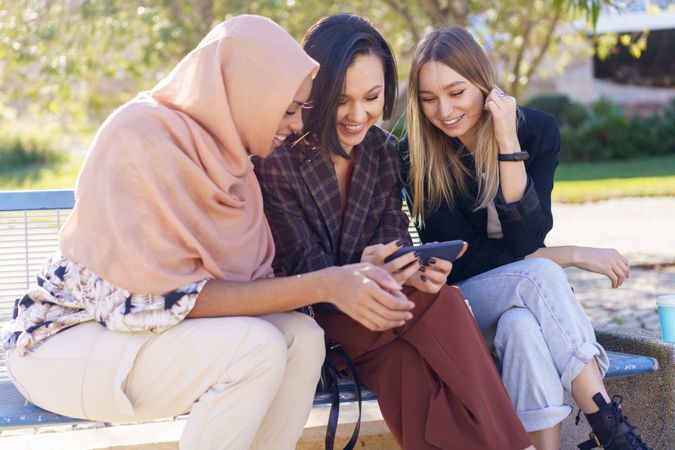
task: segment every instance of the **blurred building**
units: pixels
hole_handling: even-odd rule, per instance
[[[596,34],[611,33],[638,33],[648,30],[647,45],[646,49],[639,58],[633,58],[625,46],[618,45],[612,49],[608,58],[602,60],[596,56],[576,61],[567,67],[565,71],[555,78],[540,80],[533,80],[528,86],[527,97],[535,95],[551,93],[565,94],[575,101],[589,103],[601,97],[605,97],[623,106],[631,113],[648,113],[659,110],[675,96],[675,3],[671,0],[651,1],[635,1],[628,7],[618,12],[605,11],[600,17],[596,30]]]

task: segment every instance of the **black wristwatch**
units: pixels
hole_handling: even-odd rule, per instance
[[[518,152],[506,154],[499,153],[498,156],[498,160],[501,161],[524,161],[528,159],[530,154],[526,151],[520,151]]]

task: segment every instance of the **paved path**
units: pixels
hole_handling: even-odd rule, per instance
[[[675,197],[658,198],[629,198],[577,205],[553,204],[554,226],[546,241],[547,245],[559,245],[572,244],[616,248],[630,260],[633,267],[630,278],[619,289],[612,289],[609,281],[606,277],[576,269],[567,269],[568,275],[580,301],[593,321],[643,328],[658,333],[659,327],[655,301],[658,295],[675,294],[675,267],[669,266],[675,264]],[[651,265],[655,264],[667,265],[659,271],[635,268],[636,265]]]
[[[602,247],[614,247],[628,257],[633,264],[675,263],[675,197],[661,197],[659,198],[638,198],[618,199],[601,202],[576,205],[560,204],[553,204],[554,226],[547,239],[547,245],[573,244]]]

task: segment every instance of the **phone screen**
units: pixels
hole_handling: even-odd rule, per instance
[[[446,260],[452,262],[456,260],[464,245],[464,241],[456,240],[438,243],[425,244],[418,246],[406,246],[394,252],[385,259],[385,263],[405,254],[414,251],[420,252],[420,259],[423,264],[431,258],[437,258]]]

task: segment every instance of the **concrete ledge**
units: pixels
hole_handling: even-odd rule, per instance
[[[386,425],[383,421],[370,421],[366,422],[362,422],[359,437],[356,446],[359,449],[396,450],[400,450],[399,446]],[[301,438],[296,446],[296,450],[323,450],[326,431],[326,426],[321,427],[305,428]],[[353,424],[339,424],[334,448],[341,449],[345,446],[351,437],[353,430]]]
[[[608,350],[648,356],[658,359],[659,367],[658,372],[628,377],[606,378],[607,389],[610,396],[618,394],[624,397],[623,407],[626,415],[632,423],[638,425],[640,434],[657,450],[673,450],[675,443],[675,345],[664,343],[658,336],[645,330],[611,325],[594,324],[597,340]],[[563,421],[562,450],[575,449],[577,444],[587,439],[590,429],[583,415],[579,426],[574,426],[573,417]],[[575,408],[574,415],[579,411]]]
[[[390,432],[383,419],[376,400],[363,401],[361,428],[356,448],[384,450],[399,450],[400,448]],[[302,435],[295,450],[323,450],[329,413],[331,405],[320,405],[313,408]],[[335,448],[342,449],[350,439],[358,416],[357,402],[349,402],[340,404],[339,424],[336,435]]]
[[[71,426],[45,427],[36,433],[29,429],[7,430],[0,439],[0,450],[123,450],[178,450],[178,442],[186,421],[184,417],[176,420],[106,426],[99,423],[88,423],[75,426],[76,430]],[[363,402],[361,430],[356,448],[363,449],[391,450],[400,449],[383,420],[377,402],[373,400]],[[322,405],[313,407],[296,450],[323,450],[330,405]],[[335,448],[342,449],[351,436],[358,413],[356,402],[340,404],[340,423],[338,427]]]

